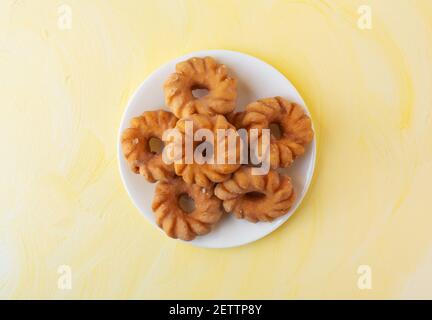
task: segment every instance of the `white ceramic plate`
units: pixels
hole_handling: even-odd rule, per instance
[[[304,101],[289,80],[284,77],[280,72],[268,64],[254,57],[237,52],[222,50],[210,50],[191,53],[173,60],[164,65],[151,74],[139,87],[128,103],[121,122],[118,139],[118,156],[120,173],[125,187],[134,204],[147,219],[158,228],[153,217],[151,205],[155,188],[155,184],[148,183],[142,176],[132,173],[128,167],[121,150],[121,132],[128,127],[130,119],[147,111],[163,108],[169,110],[164,105],[163,82],[175,69],[175,64],[194,56],[199,57],[211,56],[228,67],[231,75],[237,78],[238,88],[237,110],[243,110],[245,105],[260,98],[280,96],[304,106],[307,111]],[[297,200],[287,214],[270,223],[265,222],[253,224],[246,221],[237,219],[232,215],[227,215],[210,234],[199,237],[189,243],[199,247],[214,248],[225,248],[243,245],[259,239],[269,234],[283,224],[295,211],[304,197],[311,181],[315,164],[316,148],[315,138],[308,146],[306,154],[295,161],[293,165],[285,171],[292,177],[295,190],[297,194]],[[162,231],[161,236],[165,236]]]

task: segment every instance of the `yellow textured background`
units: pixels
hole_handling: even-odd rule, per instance
[[[2,152],[0,163],[0,297],[9,298],[432,298],[432,212],[431,207],[432,150],[432,0],[368,0],[178,1],[69,0],[63,1],[2,0],[0,4],[0,137]],[[308,195],[297,213],[277,231],[260,241],[243,247],[221,250],[200,249],[165,237],[147,222],[132,205],[120,181],[116,157],[117,129],[128,98],[148,74],[165,62],[187,52],[205,49],[231,49],[254,55],[272,64],[287,76],[302,94],[314,118],[319,149],[315,176]],[[358,6],[369,3],[373,13],[373,30],[360,30],[357,26]],[[373,290],[359,290],[357,268],[364,264],[371,266],[373,274]],[[57,267],[64,264],[72,267],[73,283],[72,290],[59,290]],[[64,2],[72,9],[72,30],[58,28],[59,6]]]

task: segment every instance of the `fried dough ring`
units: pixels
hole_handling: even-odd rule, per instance
[[[219,221],[223,214],[222,203],[214,194],[213,186],[208,189],[200,187],[197,185],[188,185],[180,178],[176,178],[168,181],[162,181],[157,184],[156,190],[152,206],[157,225],[164,230],[167,235],[173,238],[178,238],[187,241],[193,240],[196,236],[206,234],[210,232],[213,225]],[[192,212],[188,213],[179,206],[179,199],[184,193],[194,200],[195,204],[195,208]]]
[[[183,150],[181,159],[173,159],[175,171],[178,176],[182,176],[183,180],[188,184],[197,184],[202,187],[209,187],[216,182],[221,182],[229,179],[230,175],[240,167],[239,137],[234,126],[229,123],[224,116],[220,115],[212,116],[207,116],[198,114],[194,114],[186,118],[181,119],[177,122],[176,127],[182,136]],[[200,129],[207,129],[212,132],[214,140],[209,142],[213,144],[213,163],[197,163],[194,158],[192,163],[187,163],[186,155],[185,142],[188,139],[193,140],[193,136],[189,136],[186,129],[186,123],[189,121],[193,126],[193,134]],[[227,130],[231,129],[236,138],[234,150],[228,145],[228,138],[220,139],[219,142],[217,133],[218,129],[222,129]],[[235,152],[235,159],[234,163],[229,163],[229,157],[230,153]],[[202,143],[208,142],[204,141],[195,142],[193,146],[193,151],[195,152],[196,147]],[[218,157],[223,157],[225,163],[218,163]],[[218,153],[225,151],[221,156]]]
[[[150,138],[156,138],[161,140],[165,130],[174,128],[178,119],[170,112],[162,110],[152,111],[144,112],[141,116],[133,118],[130,123],[131,127],[127,129],[123,132],[121,140],[122,144],[122,150],[131,170],[135,173],[143,175],[149,182],[153,183],[159,180],[165,180],[174,176],[174,168],[173,164],[166,164],[162,159],[162,153],[152,153],[149,144]]]
[[[312,129],[311,119],[298,104],[292,103],[280,97],[261,99],[248,105],[245,111],[241,113],[230,114],[229,119],[237,128],[258,129],[260,134],[261,129],[269,129],[271,124],[278,124],[281,130],[281,137],[277,138],[272,134],[270,138],[270,164],[272,169],[283,167],[288,167],[296,158],[305,152],[305,146],[312,141],[314,133]],[[259,136],[258,146],[261,146],[261,139]]]
[[[225,114],[234,110],[237,95],[236,86],[237,88],[236,80],[228,75],[228,70],[226,66],[218,63],[211,57],[199,58],[195,57],[176,64],[176,72],[169,76],[164,85],[165,101],[175,115],[179,118],[185,117],[195,113],[208,115]],[[208,94],[201,98],[196,98],[191,92],[196,89],[208,89]]]
[[[232,212],[238,219],[245,219],[251,222],[266,221],[271,221],[287,213],[289,209],[295,201],[295,193],[291,183],[291,179],[287,176],[281,175],[276,171],[272,170],[266,175],[252,175],[251,171],[252,167],[243,167],[234,173],[231,179],[217,185],[215,189],[216,196],[223,201],[224,209],[228,212]]]

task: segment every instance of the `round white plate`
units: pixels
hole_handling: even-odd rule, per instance
[[[155,184],[148,183],[142,176],[132,173],[123,156],[121,149],[121,132],[128,127],[131,119],[147,111],[163,108],[169,110],[164,105],[164,96],[162,87],[165,80],[174,70],[177,63],[192,57],[200,57],[211,56],[228,67],[231,75],[238,79],[238,87],[237,110],[243,110],[245,105],[260,98],[280,96],[304,106],[305,110],[309,113],[302,98],[289,80],[284,77],[280,72],[268,64],[254,57],[242,53],[224,50],[210,50],[191,53],[173,60],[164,65],[151,74],[140,86],[130,100],[124,113],[119,130],[118,143],[118,156],[120,173],[125,187],[134,204],[147,219],[158,228],[153,217],[151,205],[155,189]],[[303,156],[298,158],[290,168],[285,171],[291,176],[297,196],[297,200],[287,214],[270,223],[262,222],[254,224],[244,220],[240,220],[229,214],[219,223],[212,232],[204,236],[198,237],[190,243],[196,246],[210,248],[225,248],[243,245],[262,238],[282,225],[295,211],[304,197],[311,181],[315,164],[316,148],[315,138],[308,146],[307,151]]]

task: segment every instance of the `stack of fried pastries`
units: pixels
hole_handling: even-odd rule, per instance
[[[279,168],[288,168],[295,159],[305,153],[305,149],[312,140],[314,135],[310,118],[301,106],[279,97],[264,98],[248,104],[243,112],[235,112],[237,93],[237,80],[229,75],[228,68],[211,57],[200,58],[195,57],[177,64],[175,71],[164,83],[165,102],[171,112],[162,110],[148,111],[131,120],[130,127],[123,132],[121,140],[124,156],[131,170],[153,183],[158,181],[152,205],[153,212],[157,224],[168,236],[188,241],[202,235],[208,234],[227,212],[240,219],[245,219],[251,222],[269,222],[287,213],[295,201],[296,195],[290,177],[279,172]],[[205,129],[213,134],[210,142],[208,136],[202,141],[192,143],[191,147],[193,151],[201,150],[203,143],[212,142],[213,161],[188,161],[186,152],[181,153],[179,158],[164,158],[164,149],[170,145],[165,139],[164,133],[175,128],[182,138],[182,151],[188,149],[184,144],[200,129]],[[255,174],[256,163],[251,164],[240,160],[241,151],[239,147],[240,136],[237,130],[246,131],[246,140],[250,146],[257,145],[259,150],[252,150],[262,154],[266,149],[269,153],[269,170],[263,174]],[[216,159],[226,159],[230,156],[227,138],[220,138],[216,133],[222,129],[236,131],[234,160],[219,162]],[[195,89],[206,89],[208,94],[200,97],[194,95]],[[270,130],[270,139],[264,139],[264,132]],[[192,124],[193,130],[188,132],[187,124]]]

